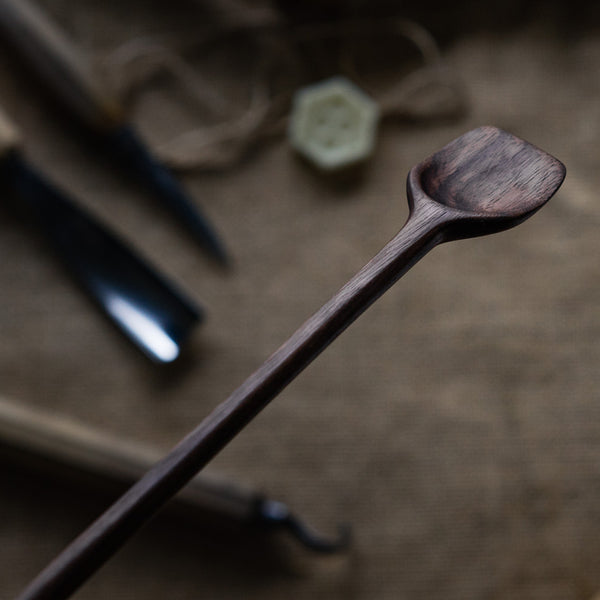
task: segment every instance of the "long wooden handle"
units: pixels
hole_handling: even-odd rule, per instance
[[[90,63],[82,55],[51,20],[38,8],[28,0],[0,0],[0,33],[40,77],[53,94],[90,127],[104,129],[111,129],[119,125],[123,120],[122,108],[117,100],[110,94]]]
[[[443,210],[432,209],[413,214],[401,232],[367,265],[309,320],[223,403],[97,520],[47,566],[20,596],[19,600],[58,600],[66,598],[96,570],[173,495],[219,452],[227,443],[353,321],[428,251],[443,240],[445,217]]]
[[[13,462],[67,479],[82,480],[96,490],[102,490],[117,495],[138,479],[160,459],[160,454],[151,448],[107,435],[72,419],[29,408],[19,403],[0,397],[0,458],[5,456]],[[174,510],[186,514],[201,511],[205,513],[216,514],[239,521],[249,521],[253,519],[257,502],[261,495],[217,475],[204,475],[193,478],[179,493],[171,504]]]
[[[0,160],[9,152],[20,145],[20,135],[16,127],[4,112],[0,108]]]

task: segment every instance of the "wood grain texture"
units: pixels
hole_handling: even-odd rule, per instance
[[[399,233],[328,302],[302,326],[254,373],[163,459],[58,556],[30,585],[20,596],[21,600],[66,598],[170,497],[213,457],[332,341],[427,252],[441,242],[501,230],[517,224],[544,204],[557,189],[564,176],[564,168],[557,160],[529,145],[523,146],[520,140],[493,128],[482,128],[462,136],[410,171],[408,182],[410,212],[408,221]],[[525,180],[530,181],[530,164],[540,165],[540,159],[553,174],[554,189],[544,185],[537,196],[533,193],[521,207],[513,190]],[[503,165],[497,165],[492,187],[485,184],[494,156],[501,160],[512,155],[509,149],[517,145],[527,150],[522,158],[539,157],[536,161],[524,160],[525,174],[521,173],[512,161],[504,168],[508,182],[503,182],[507,197],[499,196],[496,188]],[[468,198],[459,185],[464,180],[468,191],[479,195]],[[463,151],[461,146],[477,146],[477,152]],[[493,196],[493,200],[482,194],[486,191]],[[445,178],[449,178],[453,185],[446,185]]]
[[[487,126],[470,131],[453,141],[414,168],[409,177],[409,197],[415,195],[426,196],[452,209],[460,211],[459,219],[463,221],[454,232],[455,237],[470,237],[491,233],[514,226],[530,216],[550,198],[563,181],[566,171],[564,165],[554,157],[526,141],[498,128]]]

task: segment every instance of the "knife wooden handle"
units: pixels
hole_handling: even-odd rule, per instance
[[[0,0],[0,34],[17,52],[20,56],[38,75],[54,96],[87,125],[96,129],[109,130],[118,126],[123,122],[123,112],[119,102],[108,91],[92,65],[75,47],[58,27],[38,8],[28,0]]]
[[[29,469],[41,470],[59,479],[79,481],[91,488],[117,495],[142,476],[160,458],[161,454],[153,449],[108,435],[74,420],[39,410],[35,410],[0,397],[0,459],[5,458]],[[203,474],[194,478],[173,500],[171,507],[175,512],[189,516],[200,512],[218,515],[239,521],[249,521],[253,518],[259,494],[217,475]]]
[[[10,151],[20,144],[20,135],[16,127],[4,112],[0,108],[0,160]]]

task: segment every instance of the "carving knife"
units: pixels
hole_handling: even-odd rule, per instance
[[[26,205],[29,213],[52,244],[57,254],[75,279],[125,335],[152,360],[159,363],[173,362],[180,353],[182,344],[201,317],[201,311],[179,291],[97,219],[76,204],[26,161],[20,149],[20,135],[6,116],[0,111],[0,183]]]
[[[146,184],[147,188],[163,203],[212,258],[224,266],[228,262],[226,250],[215,231],[206,218],[194,204],[170,171],[154,157],[133,126],[127,123],[123,108],[117,98],[110,94],[93,67],[60,30],[40,9],[28,0],[0,0],[0,34],[37,75],[56,99],[63,104],[70,114],[96,136],[100,144],[113,159],[126,171]]]

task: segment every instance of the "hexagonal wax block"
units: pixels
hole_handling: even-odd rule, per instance
[[[379,109],[376,103],[354,84],[342,77],[337,77],[303,88],[295,93],[288,132],[291,145],[302,155],[321,169],[329,171],[339,169],[364,160],[372,154],[374,148],[379,114]]]

